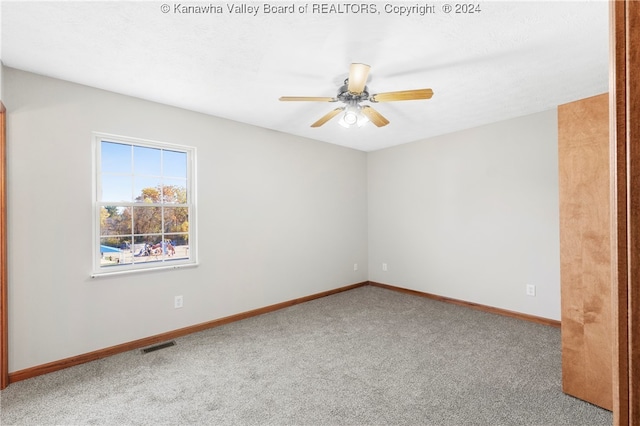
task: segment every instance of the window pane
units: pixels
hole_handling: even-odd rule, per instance
[[[158,177],[154,178],[148,177],[140,177],[136,176],[134,186],[135,201],[138,202],[161,203],[161,195],[160,191],[161,185],[161,179]]]
[[[100,197],[100,201],[115,202],[132,202],[132,180],[131,175],[118,175],[102,174],[101,179],[101,184],[102,193]]]
[[[164,179],[163,196],[164,194],[163,201],[165,203],[182,204],[186,204],[187,202],[186,179]]]
[[[164,232],[183,232],[185,233],[189,231],[189,209],[186,207],[164,207]]]
[[[100,213],[100,235],[104,236],[111,235],[131,235],[131,213],[130,208],[119,206],[102,206]]]
[[[187,175],[187,154],[184,152],[180,152],[164,150],[163,153],[163,175],[169,177],[177,177],[186,179]]]
[[[134,234],[146,234],[159,233],[162,231],[161,224],[161,207],[134,206],[133,209],[133,220]]]
[[[131,174],[132,170],[131,166],[132,164],[131,154],[132,152],[131,145],[120,144],[116,143],[103,141],[100,148],[101,160],[101,171],[104,173],[120,173]]]
[[[146,147],[134,146],[134,172],[136,175],[159,176],[161,175],[161,150],[156,148],[150,148]]]
[[[100,262],[101,266],[112,266],[131,263],[132,261],[130,242],[130,237],[109,237],[109,238],[100,238],[100,249],[101,257]]]
[[[189,253],[188,234],[168,234],[164,236],[171,245],[167,245],[167,258],[176,260],[179,259],[184,259],[189,257]]]

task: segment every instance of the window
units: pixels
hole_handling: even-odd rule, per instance
[[[196,263],[195,242],[195,205],[194,148],[94,133],[95,163],[95,207],[94,276],[105,273],[156,268],[175,267]]]

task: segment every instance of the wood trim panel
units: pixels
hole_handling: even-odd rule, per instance
[[[611,190],[613,203],[612,216],[613,277],[614,345],[613,363],[614,425],[640,426],[640,83],[634,74],[640,67],[640,1],[610,1],[610,45],[611,127],[610,154],[613,161],[611,170],[612,182]]]
[[[124,352],[141,348],[177,338],[190,334],[263,314],[272,312],[295,305],[368,285],[367,281],[343,287],[271,305],[237,314],[160,334],[118,345],[44,364],[15,372],[9,374],[9,382],[13,383],[81,364],[114,355]]]
[[[627,348],[629,356],[628,376],[629,386],[629,412],[630,424],[636,426],[640,425],[640,81],[637,74],[640,69],[640,1],[628,1],[626,26],[627,32],[626,44],[627,54],[626,74],[627,94],[627,115],[626,119],[627,135],[628,168],[627,173],[628,209],[628,261],[629,265],[627,306],[628,310],[628,343]]]
[[[414,290],[376,282],[369,281],[369,285],[421,297],[462,306],[490,313],[510,317],[559,328],[561,323],[559,321],[531,315],[503,309],[466,301],[446,297]]]
[[[8,294],[7,289],[8,285],[7,250],[7,199],[6,166],[7,162],[6,155],[6,108],[0,100],[0,270],[1,268],[0,277],[0,390],[5,388],[9,385],[8,360]]]
[[[625,45],[625,11],[624,2],[612,1],[610,7],[610,137],[612,236],[612,279],[613,353],[613,401],[614,425],[629,425],[628,386],[627,374],[628,368],[628,358],[626,349],[628,344],[627,327],[627,248],[626,207],[627,203],[626,178],[626,155],[625,118],[626,90],[624,76],[626,72]]]

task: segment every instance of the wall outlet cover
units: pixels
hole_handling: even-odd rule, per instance
[[[181,295],[179,296],[175,296],[174,301],[174,307],[175,309],[182,308],[183,306],[183,296]]]

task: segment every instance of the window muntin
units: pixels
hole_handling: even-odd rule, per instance
[[[127,138],[95,134],[95,146],[97,155],[95,203],[96,209],[96,237],[94,263],[94,274],[182,265],[195,263],[194,236],[195,213],[194,206],[194,180],[193,167],[195,150],[190,147],[178,146]]]

